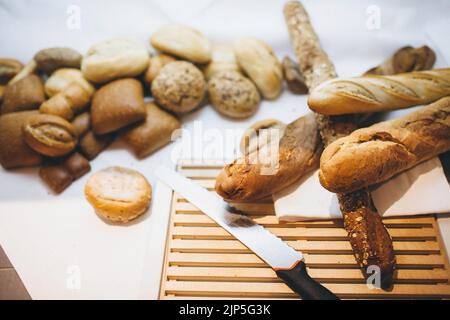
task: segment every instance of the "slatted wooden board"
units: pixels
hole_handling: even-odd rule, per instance
[[[269,200],[261,203],[236,205],[237,208],[248,213],[257,223],[261,224],[295,248],[302,251],[311,276],[321,282],[341,298],[450,298],[449,266],[435,217],[386,218],[384,221],[393,239],[397,258],[398,269],[394,288],[389,292],[377,289],[371,289],[366,285],[362,275],[356,264],[341,221],[322,221],[287,223],[279,222],[274,215],[273,205]],[[160,294],[160,299],[206,299],[223,298],[227,299],[260,298],[276,299],[281,298],[298,298],[295,294],[277,278],[273,270],[232,236],[175,192],[173,195]],[[206,165],[199,163],[185,161],[178,166],[178,171],[213,192],[215,178],[222,165]]]
[[[31,299],[19,276],[0,245],[0,300],[27,300]]]

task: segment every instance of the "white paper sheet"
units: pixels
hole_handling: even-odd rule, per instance
[[[450,212],[450,186],[447,181],[440,162],[438,158],[434,158],[415,167],[404,173],[399,175],[376,187],[371,193],[375,206],[380,214],[384,216],[392,216],[446,213]],[[273,196],[276,215],[280,220],[289,221],[309,220],[316,219],[342,218],[337,198],[335,194],[328,191],[321,186],[318,180],[318,171],[315,171],[297,183]]]

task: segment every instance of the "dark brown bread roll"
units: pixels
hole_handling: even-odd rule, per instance
[[[146,119],[144,122],[136,124],[125,132],[124,136],[125,140],[133,149],[137,156],[137,157],[142,158],[171,142],[172,134],[175,130],[180,128],[181,124],[177,118],[161,109],[153,103],[147,103],[145,107],[147,114]]]
[[[77,134],[79,138],[83,137],[91,128],[91,119],[90,112],[85,112],[75,117],[71,122],[74,127]]]
[[[27,145],[23,139],[22,126],[29,118],[39,114],[38,111],[26,111],[22,112],[12,113],[0,116],[0,164],[6,169],[11,169],[21,167],[36,166],[42,163],[43,157]]]
[[[23,68],[24,67],[22,63],[17,60],[14,59],[0,58],[0,84],[7,84],[9,80],[10,80],[20,72]]]
[[[51,190],[58,194],[65,190],[69,186],[71,185],[74,180],[73,176],[63,164],[59,164],[57,165],[53,165],[43,166],[39,171],[39,175],[46,185],[48,185]]]
[[[124,127],[132,123],[145,119],[146,113],[144,101],[143,87],[139,81],[135,79],[128,78],[113,81],[100,88],[94,95],[91,108],[91,120],[93,131],[97,134],[104,134],[112,132]]]
[[[113,142],[115,138],[115,134],[97,135],[92,131],[88,131],[81,139],[79,145],[81,151],[83,155],[87,157],[89,160],[93,160],[95,158]]]
[[[91,167],[89,161],[76,151],[70,155],[64,158],[56,159],[49,159],[47,163],[39,170],[39,175],[43,181],[51,190],[57,194],[62,192],[71,185],[73,181],[77,180],[91,170]]]
[[[41,79],[37,75],[31,74],[22,79],[10,84],[5,87],[1,109],[1,114],[37,109],[45,100],[44,88]]]
[[[74,180],[78,179],[90,171],[91,167],[89,161],[79,153],[78,152],[74,152],[66,158],[63,162],[63,164],[67,169],[72,176],[73,176]]]

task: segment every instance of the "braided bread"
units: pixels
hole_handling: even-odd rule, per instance
[[[411,106],[430,103],[450,94],[450,68],[443,69],[435,69],[427,71],[420,71],[387,76],[367,76],[345,79],[341,78],[329,80],[319,86],[311,92],[308,101],[309,107],[316,112],[327,115],[334,115],[354,113],[361,113],[383,111],[411,107]]]

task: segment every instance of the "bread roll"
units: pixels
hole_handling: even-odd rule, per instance
[[[84,87],[76,82],[73,82],[63,90],[46,101],[40,106],[40,113],[55,115],[63,118],[67,120],[71,120],[75,115],[83,111],[88,105],[91,99],[91,92],[84,89]]]
[[[96,135],[93,131],[88,131],[80,140],[79,146],[82,153],[85,156],[90,160],[94,159],[114,141],[116,135],[113,133],[100,135]]]
[[[77,135],[80,138],[84,136],[91,128],[91,119],[90,112],[85,112],[80,114],[73,119],[71,123],[74,127]]]
[[[101,87],[94,95],[91,108],[91,121],[93,130],[97,134],[103,134],[115,131],[132,123],[145,119],[146,113],[144,102],[144,97],[142,84],[136,79],[129,78],[116,80]]]
[[[39,169],[39,175],[42,180],[54,193],[58,194],[62,192],[71,185],[73,181],[77,180],[91,170],[91,167],[89,161],[76,151],[65,158],[61,158],[48,160],[46,164]]]
[[[60,117],[46,114],[38,114],[29,117],[22,126],[24,140],[34,150],[44,155],[51,157],[57,157],[65,155],[71,152],[76,146],[78,142],[76,131],[72,124]]]
[[[213,106],[219,113],[232,118],[246,118],[252,115],[257,111],[260,101],[260,96],[256,87],[249,79],[245,77],[239,72],[231,70],[232,71],[219,71],[212,76],[208,82],[208,89],[209,97]]]
[[[31,60],[28,64],[23,67],[13,78],[9,80],[8,84],[11,85],[21,80],[30,75],[34,74],[37,70],[37,65],[35,60]]]
[[[145,121],[134,126],[128,130],[124,135],[125,140],[133,149],[137,156],[137,157],[142,158],[171,142],[172,134],[175,130],[181,127],[179,120],[172,115],[162,110],[153,103],[147,103],[145,107],[147,115]]]
[[[396,51],[395,53],[378,66],[372,68],[365,73],[365,75],[373,74],[376,75],[389,75],[413,71],[427,70],[432,68],[436,60],[436,56],[433,50],[427,46],[423,46],[418,48],[414,48],[410,46],[405,46]]]
[[[450,97],[446,97],[399,119],[379,123],[367,128],[357,130],[347,137],[337,140],[326,148],[321,158],[320,181],[324,187],[333,192],[349,192],[375,184],[386,180],[397,174],[450,149]]]
[[[384,111],[409,107],[416,105],[429,103],[450,94],[450,68],[444,69],[437,69],[426,71],[420,71],[388,76],[368,76],[344,79],[341,78],[330,80],[316,87],[309,95],[308,104],[312,110],[325,115],[337,115],[342,114]]]
[[[147,84],[149,88],[151,88],[151,84],[156,77],[164,66],[169,63],[177,60],[173,57],[169,55],[165,54],[158,54],[158,55],[151,57],[148,68],[147,69],[144,76],[145,81]]]
[[[232,47],[224,46],[215,46],[212,50],[212,57],[210,62],[206,66],[203,70],[206,79],[208,80],[215,74],[219,72],[226,71],[231,71],[242,72],[238,64],[234,51]]]
[[[297,63],[294,62],[289,56],[285,56],[282,61],[283,71],[284,77],[286,81],[287,86],[290,91],[295,94],[308,94],[308,88],[305,82],[305,78],[301,73],[298,67]]]
[[[43,157],[27,145],[23,139],[22,126],[29,118],[39,114],[38,111],[26,111],[13,113],[0,116],[0,164],[6,169],[11,169],[21,167],[36,166],[42,163]]]
[[[22,63],[17,60],[13,59],[5,59],[1,58],[0,61],[0,84],[7,84],[9,80],[10,80],[20,72],[23,68],[24,67]]]
[[[176,24],[168,25],[162,27],[151,36],[150,42],[153,47],[159,51],[196,63],[207,63],[211,58],[211,45],[208,39],[200,32],[190,27]]]
[[[87,54],[83,59],[81,65],[81,69],[85,78],[90,81],[96,83],[104,83],[118,78],[127,77],[134,77],[144,72],[148,65],[149,61],[149,55],[145,45],[132,39],[122,38],[108,40],[95,44],[88,50]]]
[[[36,61],[38,69],[48,74],[50,74],[54,71],[61,68],[80,68],[80,64],[82,59],[82,55],[75,50],[70,48],[62,47],[56,47],[52,48],[48,48],[41,50],[34,56],[34,60]]]
[[[239,39],[234,46],[234,51],[239,65],[255,84],[264,98],[269,100],[277,98],[281,94],[283,76],[281,64],[270,46],[266,43],[257,39],[248,37]]]
[[[88,180],[85,187],[85,195],[88,201],[99,215],[110,221],[127,222],[137,217],[146,212],[150,203],[152,191],[151,186],[145,177],[137,171],[120,167],[110,167],[94,173]]]
[[[206,83],[203,74],[196,66],[189,62],[183,61],[175,61],[164,66],[152,83],[151,91],[157,105],[171,112],[178,114],[182,114],[187,113],[199,107],[204,98],[206,89]]]
[[[5,88],[3,98],[3,102],[1,106],[1,113],[4,114],[13,112],[17,112],[36,109],[45,101],[45,97],[44,88],[41,80],[37,75],[32,74],[12,84],[8,84]]]
[[[67,87],[73,82],[75,82],[81,86],[92,96],[95,90],[94,86],[87,81],[83,76],[82,72],[78,69],[68,68],[63,68],[55,71],[51,75],[46,81],[44,86],[47,96],[51,97],[62,91]]]

